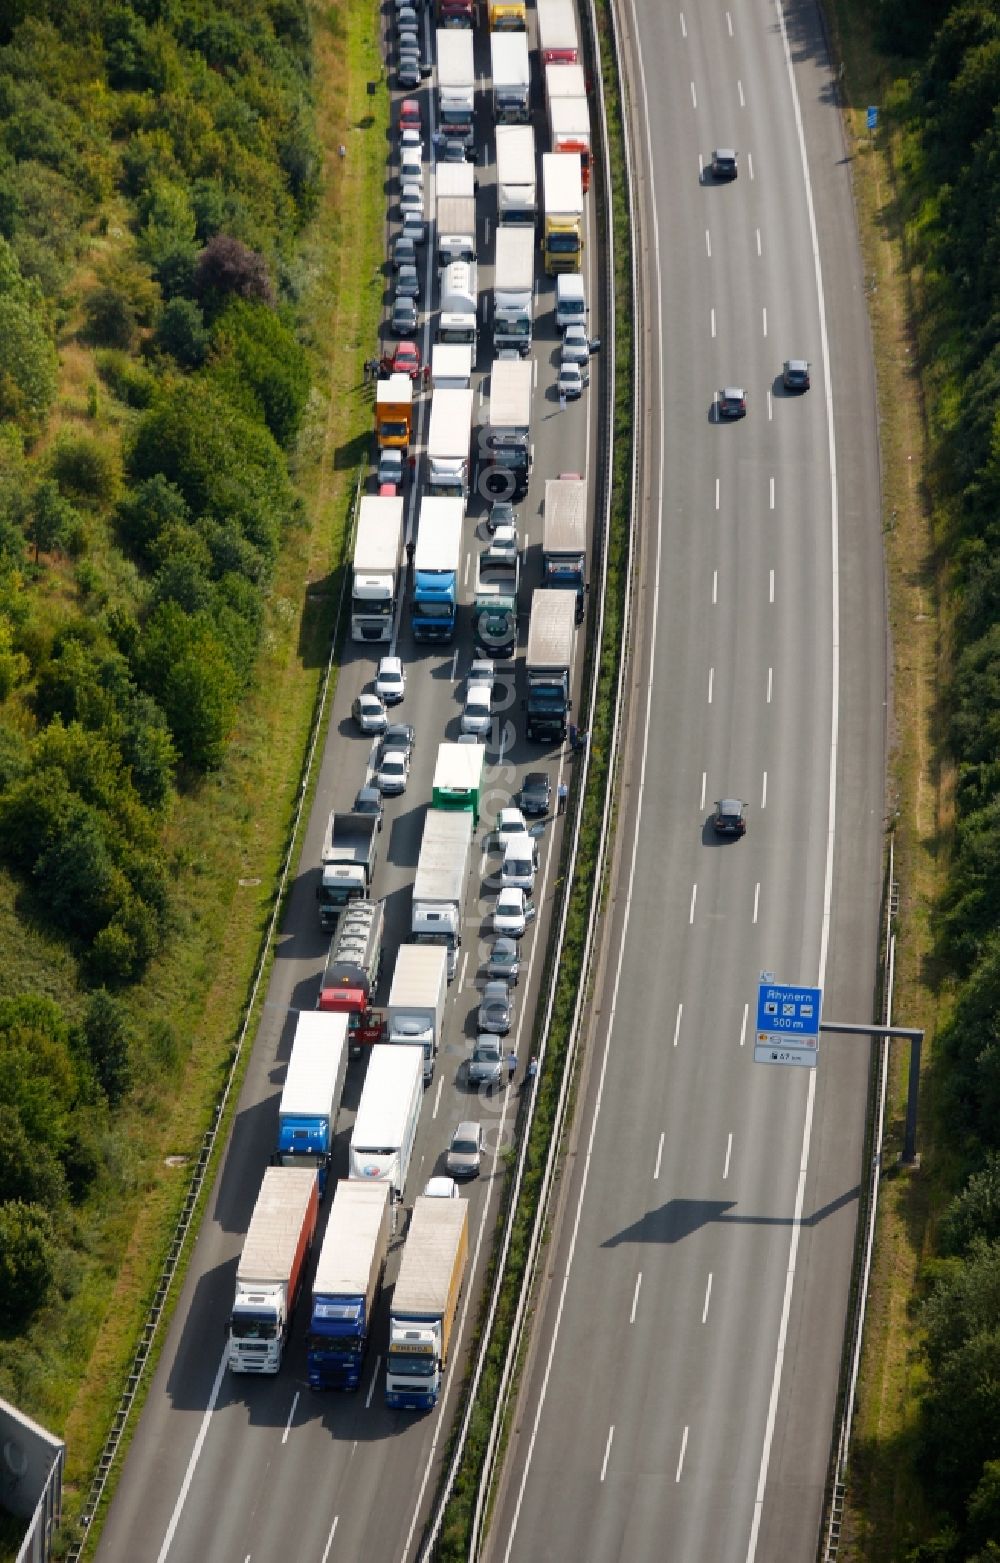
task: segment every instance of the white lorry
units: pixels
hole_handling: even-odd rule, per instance
[[[422,1052],[424,1084],[432,1079],[437,1053],[441,1042],[447,986],[447,953],[442,947],[404,944],[398,950],[387,1010],[388,1043],[418,1047]]]
[[[468,1256],[468,1200],[444,1199],[422,1196],[416,1200],[390,1307],[390,1335],[387,1361],[386,1404],[397,1408],[428,1409],[437,1402],[448,1357]]]
[[[437,199],[436,242],[439,268],[444,268],[454,261],[474,262],[477,255],[475,198],[471,196],[443,196],[439,194]]]
[[[586,508],[586,483],[582,477],[564,475],[558,478],[546,480],[544,493],[542,554],[544,587],[571,590],[575,595],[577,623],[582,621],[586,588],[587,513]]]
[[[478,284],[476,263],[457,259],[446,266],[440,273],[440,309],[436,341],[447,344],[471,346],[475,355],[478,332]]]
[[[567,591],[536,588],[532,596],[525,670],[527,685],[526,714],[526,734],[529,740],[560,743],[566,736],[571,700],[572,665],[575,642],[576,611],[574,597]]]
[[[464,509],[464,499],[459,496],[428,495],[421,500],[419,525],[414,556],[413,582],[410,603],[411,630],[415,641],[451,642],[456,630]],[[444,393],[434,392],[434,403]]]
[[[312,1302],[308,1342],[308,1378],[311,1389],[343,1388],[350,1391],[358,1388],[382,1280],[391,1232],[391,1192],[387,1184],[368,1184],[342,1179],[337,1187],[312,1286]]]
[[[492,31],[490,37],[494,115],[496,124],[526,124],[530,118],[530,67],[527,34],[523,32],[502,32]]]
[[[584,245],[583,226],[583,190],[581,157],[575,153],[545,153],[542,157],[542,176],[544,209],[543,246],[546,272],[550,275],[581,271]]]
[[[530,125],[500,125],[496,130],[498,220],[500,224],[516,223],[534,226],[537,215],[537,195],[534,133]]]
[[[304,1278],[306,1263],[315,1235],[318,1211],[318,1180],[314,1169],[271,1166],[265,1172],[237,1268],[236,1289],[229,1321],[227,1361],[231,1371],[238,1373],[276,1374],[279,1370],[295,1304]]]
[[[303,1010],[299,1013],[279,1105],[277,1140],[272,1162],[283,1167],[304,1167],[314,1170],[318,1177],[320,1198],[324,1195],[332,1159],[333,1142],[348,1063],[348,1015]]]
[[[532,341],[535,238],[533,228],[509,224],[497,228],[494,273],[493,339],[496,353],[514,350],[522,356],[530,355]],[[520,35],[510,34],[500,36],[515,37]]]
[[[441,389],[433,392],[426,450],[428,469],[428,488],[431,495],[466,498],[469,485],[469,466],[474,396],[472,389],[464,390]]]
[[[497,359],[493,365],[490,380],[489,417],[485,442],[488,454],[481,459],[481,486],[490,494],[517,502],[527,495],[533,460],[533,453],[530,436],[531,404],[534,366],[529,358]]]
[[[353,566],[351,616],[351,633],[354,641],[387,641],[391,639],[400,577],[399,569],[403,523],[403,497],[363,496],[360,502]]]
[[[350,1143],[349,1158],[349,1175],[353,1180],[389,1183],[396,1200],[402,1198],[412,1153],[423,1096],[423,1060],[419,1050],[378,1044],[372,1048]]]
[[[471,382],[473,355],[471,346],[438,343],[432,347],[431,358],[431,384],[434,391],[441,389],[469,390]]]
[[[470,812],[429,808],[426,814],[412,897],[411,930],[414,942],[420,944],[443,945],[447,952],[449,981],[455,976],[461,941],[462,909],[470,861],[473,833],[473,818]]]
[[[476,191],[476,174],[472,164],[465,162],[438,162],[436,169],[435,180],[437,198],[475,199]]]
[[[438,29],[436,33],[438,100],[438,120],[441,131],[448,140],[458,140],[466,149],[474,145],[474,102],[475,84],[473,31],[463,29]]]
[[[580,50],[574,0],[536,0],[539,54],[543,65],[555,62],[564,63],[578,63],[580,56]]]

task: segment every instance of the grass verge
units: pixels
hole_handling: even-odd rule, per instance
[[[893,1013],[900,1023],[925,1025],[920,1133],[921,1168],[915,1173],[885,1178],[880,1194],[877,1243],[870,1289],[841,1557],[849,1563],[882,1563],[901,1556],[922,1532],[927,1513],[912,1461],[920,1382],[919,1327],[913,1304],[940,1196],[935,1181],[933,1036],[945,1017],[949,998],[935,973],[930,915],[944,882],[951,777],[941,758],[940,719],[934,692],[944,686],[948,634],[942,618],[943,568],[935,546],[931,505],[924,483],[929,450],[923,378],[915,328],[923,283],[908,241],[908,219],[894,175],[903,155],[902,133],[892,114],[893,72],[872,41],[873,12],[860,0],[835,0],[828,13],[843,71],[841,83],[876,362],[883,484],[883,520],[893,658],[893,747],[890,759],[890,810],[896,812],[895,871],[900,892]],[[909,1050],[897,1044],[890,1073],[885,1165],[892,1168],[901,1150]],[[874,141],[867,132],[868,104],[881,105],[880,127]]]
[[[318,116],[326,169],[322,207],[301,249],[296,285],[304,329],[314,347],[316,388],[296,459],[295,479],[306,502],[306,523],[286,542],[276,575],[255,686],[221,772],[177,805],[171,822],[177,926],[168,951],[137,996],[136,1012],[162,1031],[164,1053],[184,1060],[169,1102],[139,1093],[130,1129],[132,1167],[128,1195],[116,1209],[89,1212],[94,1262],[66,1308],[62,1327],[39,1357],[38,1375],[59,1389],[49,1395],[53,1420],[67,1439],[66,1519],[60,1549],[73,1545],[92,1474],[120,1397],[188,1186],[190,1162],[210,1124],[233,1054],[287,849],[341,585],[344,543],[358,465],[368,452],[372,411],[357,393],[381,312],[384,203],[383,195],[388,109],[382,69],[378,14],[363,0],[313,5]]]
[[[590,733],[591,758],[588,791],[583,799],[579,849],[555,994],[544,1074],[540,1079],[521,1192],[513,1224],[507,1267],[463,1458],[444,1517],[438,1552],[441,1563],[459,1563],[467,1557],[478,1487],[525,1270],[545,1162],[550,1145],[580,983],[584,980],[583,957],[593,895],[598,892],[598,856],[611,754],[612,725],[621,665],[629,535],[631,526],[632,396],[635,345],[631,282],[631,234],[625,195],[624,131],[609,20],[610,0],[598,0],[599,44],[605,71],[605,105],[611,154],[611,198],[615,245],[614,307],[616,326],[616,403],[612,411],[612,501],[608,542],[604,636],[598,652],[600,664],[595,707],[583,720]]]

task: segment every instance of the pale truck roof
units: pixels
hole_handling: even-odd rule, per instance
[[[306,1216],[316,1183],[316,1169],[275,1167],[266,1169],[238,1264],[237,1282],[243,1284],[285,1282],[290,1276]]]
[[[436,1009],[447,977],[447,952],[442,946],[403,944],[398,949],[387,1008],[390,1013],[395,1009]]]
[[[467,1245],[468,1201],[464,1199],[437,1199],[420,1196],[415,1202],[398,1275],[393,1291],[391,1313],[413,1318],[441,1316],[447,1308],[457,1261]]]
[[[361,574],[394,570],[398,561],[402,534],[404,501],[402,496],[394,497],[363,496],[360,502],[358,524],[354,554],[354,567]]]
[[[497,226],[494,274],[494,290],[500,292],[529,292],[533,289],[536,239],[533,227],[527,225],[507,224]]]
[[[575,98],[586,97],[586,87],[584,69],[580,63],[551,62],[545,65],[545,85],[547,97],[551,101],[560,98]]]
[[[543,519],[543,553],[585,553],[587,527],[586,504],[586,483],[584,479],[555,479],[546,480],[544,494]]]
[[[444,741],[439,745],[432,785],[432,793],[439,790],[467,792],[481,788],[486,746]]]
[[[471,812],[464,810],[444,810],[429,808],[426,813],[413,889],[413,902],[458,902],[462,898],[468,864],[468,857],[473,835],[473,822]],[[569,600],[573,606],[573,594],[563,593]]]
[[[497,175],[497,183],[517,185],[535,183],[535,156],[534,133],[531,125],[498,125],[495,130]]]
[[[491,72],[494,85],[499,87],[526,86],[530,83],[530,65],[528,49],[527,33],[518,31],[495,31],[490,33],[491,61]]]
[[[313,1293],[326,1296],[369,1295],[385,1252],[383,1229],[388,1229],[390,1188],[388,1183],[371,1183],[342,1179],[337,1186],[312,1288]]]
[[[399,1145],[408,1120],[415,1087],[423,1091],[423,1058],[419,1049],[386,1044],[377,1044],[371,1048],[365,1080],[352,1134],[352,1147],[359,1150]]]
[[[463,386],[458,388],[468,388],[472,371],[472,358],[473,350],[471,344],[450,344],[440,343],[433,346],[431,362],[432,368],[432,380],[436,385],[441,380],[465,382]]]
[[[439,496],[424,496],[421,500],[414,563],[415,570],[446,571],[455,569],[460,555],[464,512],[464,505],[461,497]],[[435,397],[441,395],[441,390],[435,392]]]
[[[529,669],[562,669],[571,666],[575,632],[575,592],[557,589],[536,589],[532,594],[528,642],[525,665]]]
[[[515,428],[527,430],[530,425],[530,418],[533,374],[533,364],[531,358],[497,359],[491,369],[489,404],[489,423],[491,428]]]
[[[377,381],[376,392],[376,402],[378,406],[385,405],[412,404],[413,390],[412,382],[408,374],[392,374],[385,379]]]
[[[475,199],[475,171],[471,163],[451,163],[439,162],[436,166],[435,177],[437,199],[446,198],[462,198]],[[455,36],[450,31],[448,36]]]
[[[474,396],[473,390],[440,387],[433,390],[426,450],[429,456],[450,459],[468,458]]]
[[[474,81],[473,38],[471,29],[438,29],[436,33],[437,73],[439,87],[461,87]]]
[[[315,1011],[302,1011],[298,1018],[279,1106],[279,1116],[298,1116],[316,1112],[318,1102],[335,1117],[339,1103],[347,1057],[348,1015]]]
[[[579,153],[545,153],[542,157],[542,169],[545,215],[551,217],[562,215],[581,216],[583,209],[583,196],[581,162]]]
[[[589,142],[591,131],[589,109],[585,98],[562,97],[551,101],[549,109],[549,123],[552,136],[563,135],[579,137]]]

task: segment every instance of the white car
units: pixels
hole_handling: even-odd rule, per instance
[[[460,1198],[459,1190],[454,1178],[446,1175],[435,1175],[429,1179],[423,1190],[423,1197],[440,1198]]]
[[[492,692],[489,685],[477,683],[470,684],[467,690],[461,722],[462,733],[484,738],[490,731],[492,723]]]
[[[385,704],[377,694],[363,693],[353,701],[352,712],[354,719],[363,734],[378,733],[385,731],[388,720]]]
[[[494,844],[503,849],[512,837],[522,837],[529,840],[529,830],[525,817],[519,808],[512,806],[507,806],[499,811],[494,832]]]
[[[529,893],[534,887],[534,882],[539,860],[537,844],[529,834],[511,836],[505,843],[501,872],[501,888],[515,887]]]
[[[406,126],[400,130],[400,144],[402,148],[418,148],[423,161],[423,144],[421,130],[415,126]]]
[[[393,748],[383,754],[374,778],[376,786],[383,795],[394,796],[402,794],[406,788],[410,763],[408,754],[405,750]]]
[[[589,368],[566,360],[561,360],[557,388],[560,397],[565,397],[569,399],[577,399],[581,397],[584,389],[589,383]]]
[[[571,361],[582,365],[588,362],[591,350],[589,337],[583,324],[567,325],[562,338],[561,347],[561,356],[564,361]]]
[[[398,656],[387,656],[380,659],[375,681],[375,691],[387,706],[400,703],[405,696],[406,676],[401,660]]]
[[[535,907],[522,889],[510,887],[501,890],[498,896],[493,915],[493,928],[495,933],[516,939],[524,934],[527,924],[535,919],[536,912]]]
[[[468,685],[483,684],[492,687],[495,681],[495,665],[490,659],[478,658],[472,661],[468,676]]]
[[[408,213],[417,216],[422,222],[424,218],[424,205],[422,187],[412,182],[403,183],[400,198],[400,211],[404,219]]]

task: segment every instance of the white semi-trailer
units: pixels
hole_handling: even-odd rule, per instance
[[[443,945],[448,953],[448,979],[454,978],[461,941],[462,908],[469,869],[473,834],[472,812],[445,810],[431,807],[426,814],[412,897],[411,930],[414,941],[419,944]]]
[[[391,639],[400,579],[400,558],[403,523],[403,497],[363,496],[360,502],[353,566],[351,617],[351,637],[357,641],[387,641]]]
[[[522,357],[530,354],[532,341],[535,238],[533,228],[509,224],[497,228],[494,273],[494,299],[493,326],[494,346],[497,353],[514,348]]]
[[[389,1183],[395,1199],[402,1199],[414,1143],[423,1095],[423,1060],[419,1050],[379,1044],[372,1048],[350,1143],[349,1174],[353,1180]]]
[[[447,987],[447,951],[439,946],[404,944],[398,949],[387,1009],[387,1031],[389,1044],[417,1047],[422,1051],[424,1083],[431,1080],[441,1039]]]

